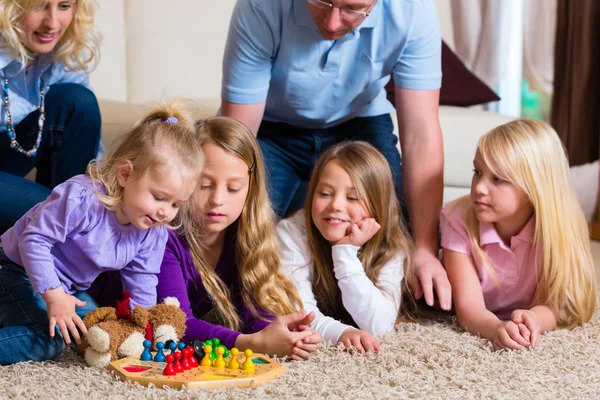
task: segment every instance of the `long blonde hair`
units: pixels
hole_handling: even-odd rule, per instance
[[[493,129],[479,139],[478,149],[485,163],[493,174],[519,187],[528,195],[534,210],[535,225],[534,244],[536,251],[536,262],[539,273],[538,283],[534,303],[547,305],[557,314],[559,324],[572,327],[589,321],[595,309],[597,299],[596,290],[596,276],[589,241],[589,230],[582,210],[570,183],[568,162],[564,148],[556,132],[546,123],[530,119],[523,119],[510,122]],[[475,255],[493,276],[493,270],[479,242],[479,224],[469,196],[457,200],[456,205],[462,204],[466,206],[465,220]]]
[[[263,310],[275,316],[285,315],[302,308],[302,302],[293,284],[281,274],[275,229],[276,218],[268,196],[263,158],[257,141],[247,127],[235,119],[224,117],[211,117],[197,123],[197,134],[200,145],[211,143],[218,146],[228,153],[244,161],[249,167],[249,189],[242,212],[237,221],[237,235],[235,241],[235,255],[243,301],[257,318],[265,319],[257,310]],[[201,224],[194,217],[198,210],[191,209],[181,214],[182,229],[189,246],[196,268],[208,293],[215,304],[223,324],[233,330],[240,330],[240,320],[228,289],[205,258],[205,249],[200,240],[203,230]],[[190,205],[195,208],[195,201]]]
[[[87,172],[94,182],[99,183],[106,189],[106,193],[97,192],[100,201],[109,209],[114,210],[122,202],[123,190],[118,180],[118,168],[126,161],[130,161],[133,165],[134,178],[139,178],[150,168],[161,164],[167,161],[161,153],[167,148],[179,157],[184,167],[195,176],[199,176],[202,168],[204,159],[202,151],[195,136],[193,119],[185,109],[183,101],[177,101],[167,105],[158,105],[137,123],[132,130],[120,137],[118,142],[114,144],[103,160],[94,160],[88,165]],[[176,124],[167,122],[167,118],[177,118]]]
[[[73,20],[58,43],[53,54],[54,61],[65,65],[69,70],[90,72],[97,63],[99,56],[98,46],[101,39],[94,26],[94,15],[96,7],[96,0],[76,0],[75,5],[76,9]],[[0,0],[0,49],[10,52],[19,60],[24,68],[34,60],[34,56],[23,44],[23,32],[20,26],[20,20],[35,7],[45,6],[49,0]]]
[[[402,251],[406,254],[405,264],[406,278],[412,273],[411,252],[411,242],[403,221],[390,167],[386,159],[376,148],[365,142],[355,142],[342,142],[331,147],[321,155],[314,168],[309,185],[305,209],[305,220],[309,242],[315,261],[315,275],[312,285],[319,307],[324,313],[349,322],[349,317],[342,303],[341,294],[333,272],[333,262],[331,254],[331,245],[321,234],[312,219],[312,204],[322,172],[326,165],[333,160],[348,173],[356,189],[358,198],[364,202],[366,210],[381,226],[379,230],[363,247],[358,254],[367,276],[376,286],[380,271],[385,264]],[[396,284],[401,285],[400,281]]]

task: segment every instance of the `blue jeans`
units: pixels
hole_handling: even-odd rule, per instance
[[[263,153],[270,184],[271,200],[279,217],[284,217],[303,207],[312,170],[320,154],[332,145],[346,140],[365,141],[371,144],[383,154],[389,163],[394,177],[396,192],[399,200],[404,204],[402,187],[401,158],[396,146],[398,141],[397,137],[393,132],[393,124],[390,116],[386,114],[373,117],[359,117],[327,129],[311,129],[301,128],[286,124],[263,121],[259,129],[257,137]]]
[[[6,258],[0,246],[0,350],[0,365],[5,365],[23,361],[39,361],[54,360],[60,357],[65,347],[64,339],[57,326],[54,338],[49,336],[49,321],[45,302],[39,293],[34,295],[31,284],[24,268]],[[75,309],[78,314],[82,318],[97,307],[92,297],[83,290],[73,295],[79,299],[86,302],[86,306]]]
[[[89,162],[97,155],[100,138],[101,122],[100,112],[97,100],[94,94],[82,85],[68,83],[51,86],[46,96],[45,105],[46,114],[41,145],[36,156],[31,159],[9,148],[10,140],[6,134],[0,134],[0,234],[10,227],[28,210],[34,205],[46,199],[53,187],[78,174],[84,173]],[[30,114],[15,127],[16,138],[25,149],[30,149],[33,145],[38,133],[39,110]],[[36,183],[22,178],[35,167],[37,168]]]

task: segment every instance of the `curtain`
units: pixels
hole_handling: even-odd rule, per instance
[[[593,161],[599,158],[600,115],[600,0],[558,0],[555,57],[554,91],[553,96],[551,121],[566,147],[571,165],[578,165]]]

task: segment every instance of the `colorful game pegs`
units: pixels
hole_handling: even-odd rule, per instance
[[[254,373],[255,369],[254,363],[253,363],[251,358],[254,352],[250,349],[246,349],[244,353],[244,354],[246,358],[242,366],[242,370],[246,373]]]
[[[227,366],[227,368],[232,369],[238,369],[240,368],[240,364],[237,358],[239,351],[236,347],[232,348],[230,352],[231,354],[231,359]]]
[[[144,349],[140,357],[140,360],[145,361],[152,361],[152,355],[150,351],[150,346],[151,348],[152,342],[149,340],[144,340],[143,345]]]
[[[162,342],[157,342],[156,344],[157,352],[155,356],[154,357],[153,361],[158,362],[165,362],[165,356],[163,352],[164,348],[164,343]]]
[[[203,358],[200,363],[201,366],[205,367],[209,367],[212,365],[212,361],[210,356],[212,351],[212,346],[209,345],[205,345],[203,349],[205,354]]]
[[[213,362],[213,367],[221,369],[225,368],[226,363],[223,357],[224,351],[223,347],[218,347],[217,350],[217,357]]]
[[[172,376],[176,375],[176,373],[173,367],[172,363],[174,358],[174,354],[168,354],[166,357],[166,365],[163,371],[163,375],[168,376]]]
[[[192,346],[188,346],[186,349],[188,350],[188,354],[189,362],[191,368],[195,368],[199,365],[198,361],[194,355],[195,351],[193,347]]]

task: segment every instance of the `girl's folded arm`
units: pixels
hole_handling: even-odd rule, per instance
[[[315,312],[315,318],[311,326],[315,330],[321,335],[323,339],[335,343],[337,343],[339,337],[344,330],[352,327],[324,314],[319,310],[315,296],[312,289],[312,281],[314,270],[314,263],[307,241],[304,246],[300,243],[305,236],[297,227],[287,220],[282,220],[277,227],[277,231],[280,241],[280,258],[282,271],[296,287],[303,303],[304,309],[308,312]]]
[[[167,244],[158,276],[158,284],[156,287],[156,292],[159,300],[163,300],[167,297],[174,297],[178,299],[181,308],[185,313],[187,317],[186,330],[183,340],[187,342],[193,340],[203,340],[211,339],[216,337],[220,339],[222,344],[229,348],[234,347],[236,340],[240,333],[229,329],[219,325],[212,324],[194,316],[188,294],[186,281],[183,272],[179,252],[174,244],[170,240]]]
[[[443,255],[444,264],[452,287],[452,294],[456,313],[459,324],[465,330],[491,340],[495,339],[497,333],[497,329],[502,322],[498,317],[486,308],[482,290],[475,264],[472,257],[467,254],[457,252],[443,248]]]
[[[332,248],[332,253],[334,265],[334,271],[342,296],[344,306],[360,329],[376,335],[384,334],[392,330],[399,312],[401,297],[401,284],[403,272],[404,253],[400,254],[384,265],[380,271],[377,281],[377,286],[367,277],[365,270],[357,254],[359,247],[350,245],[339,245]]]

